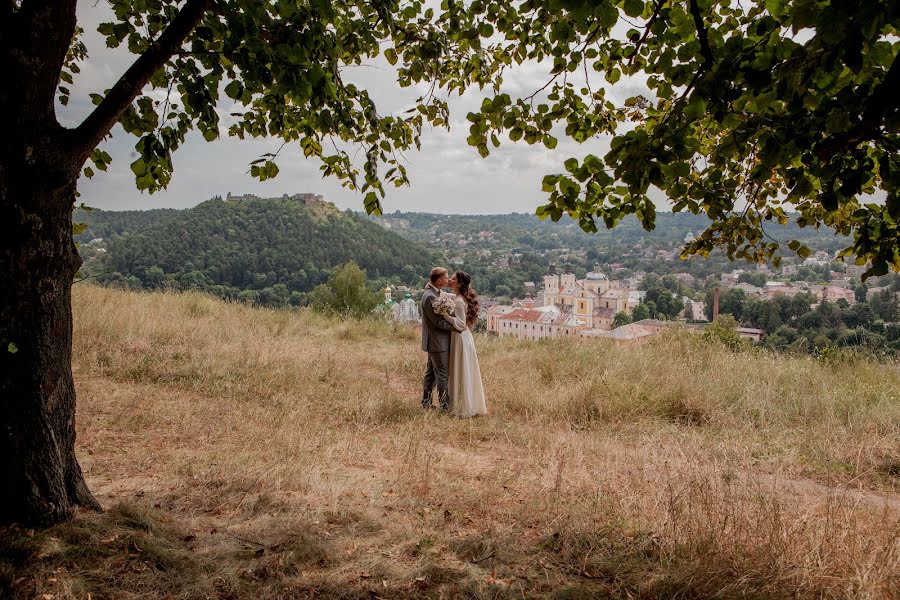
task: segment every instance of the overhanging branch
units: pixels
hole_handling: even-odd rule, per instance
[[[180,48],[191,32],[212,4],[212,0],[188,0],[176,16],[155,42],[135,61],[110,90],[91,114],[74,131],[74,150],[84,160],[107,134],[157,70],[163,66]]]

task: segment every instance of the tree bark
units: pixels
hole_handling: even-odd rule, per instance
[[[40,160],[31,165],[14,165],[0,160],[0,271],[4,276],[0,291],[0,454],[0,478],[6,491],[0,495],[0,521],[44,526],[69,518],[78,505],[99,509],[99,505],[89,492],[75,456],[75,391],[71,367],[72,343],[71,283],[81,262],[72,239],[72,211],[76,179],[64,170]],[[35,155],[53,155],[53,150],[34,148]]]
[[[0,87],[0,128],[4,137],[0,149],[0,481],[4,487],[0,499],[0,521],[34,525],[49,525],[69,518],[77,507],[101,508],[87,488],[75,454],[75,391],[71,368],[72,338],[71,284],[81,262],[72,239],[72,212],[81,162],[69,148],[67,132],[56,122],[53,101],[61,64],[75,27],[74,1],[48,3],[28,2],[6,19],[0,32],[0,68],[9,76],[9,85]]]

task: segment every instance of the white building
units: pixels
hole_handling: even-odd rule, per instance
[[[421,323],[418,304],[413,298],[411,294],[406,293],[403,299],[399,302],[392,305],[391,309],[393,320],[403,324],[417,324]]]

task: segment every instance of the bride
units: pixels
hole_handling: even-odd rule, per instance
[[[477,353],[471,329],[476,325],[479,303],[474,289],[470,287],[471,279],[469,274],[458,270],[449,280],[449,285],[455,294],[455,313],[444,317],[460,331],[451,332],[449,385],[449,393],[453,401],[454,411],[457,416],[463,418],[487,414],[487,410]]]

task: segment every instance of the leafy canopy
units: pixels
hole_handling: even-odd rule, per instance
[[[726,0],[445,0],[438,6],[421,1],[255,0],[110,0],[117,20],[100,26],[110,46],[125,44],[137,55],[158,52],[182,14],[199,15],[189,32],[150,78],[150,87],[167,91],[163,97],[140,94],[120,117],[124,129],[138,137],[139,157],[132,165],[138,188],[153,191],[166,186],[172,173],[171,154],[194,127],[209,141],[220,135],[216,105],[222,93],[236,103],[232,137],[274,136],[301,147],[305,156],[321,161],[321,171],[364,193],[366,211],[379,213],[386,186],[409,184],[402,152],[419,145],[423,126],[449,127],[448,97],[477,87],[485,97],[479,110],[469,114],[469,142],[485,157],[506,139],[555,148],[562,134],[579,143],[603,136],[612,148],[604,157],[587,154],[562,161],[563,171],[542,179],[548,199],[537,215],[559,220],[565,213],[593,232],[599,222],[610,229],[631,213],[648,229],[654,228],[656,198],[666,197],[675,210],[707,214],[710,226],[683,249],[684,256],[722,248],[730,258],[779,261],[782,244],[804,257],[810,250],[796,240],[772,240],[765,224],[796,219],[802,226],[828,226],[854,240],[841,254],[871,265],[869,276],[900,268],[900,171],[898,30],[900,5],[892,0],[771,0],[743,3]],[[428,89],[404,114],[382,115],[366,90],[345,80],[346,69],[380,57],[395,65],[398,84]],[[505,73],[529,62],[548,68],[547,84],[529,96],[515,97],[502,90]],[[262,156],[250,166],[252,175],[263,180],[277,175],[276,152]],[[622,79],[623,89],[644,91],[618,103],[596,79],[602,76],[610,87]],[[75,38],[63,75],[69,81],[85,51]],[[103,170],[110,156],[97,149],[92,156],[95,166]],[[94,96],[101,107],[117,94]]]

